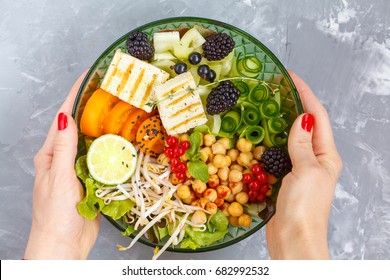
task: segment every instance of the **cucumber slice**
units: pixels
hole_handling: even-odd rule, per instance
[[[176,63],[171,60],[158,60],[151,62],[151,64],[169,73],[171,77],[177,76],[173,69],[173,67],[175,64]]]
[[[206,41],[196,28],[191,28],[184,34],[180,41],[180,44],[183,46],[190,48],[190,47],[194,49],[197,48],[206,42]]]
[[[193,52],[194,48],[182,45],[183,44],[179,44],[174,47],[174,51],[173,52],[176,57],[180,59],[188,59],[189,55]]]
[[[176,58],[170,51],[166,51],[168,52],[156,53],[154,55],[154,60],[175,60]]]
[[[174,47],[180,43],[180,35],[178,31],[174,31],[170,32],[160,32],[154,33],[153,38],[154,48],[156,53],[161,53],[166,52],[170,50],[174,51]]]

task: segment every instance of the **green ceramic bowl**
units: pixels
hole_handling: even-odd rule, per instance
[[[282,111],[285,115],[290,125],[299,114],[303,113],[302,106],[296,89],[287,71],[275,55],[265,46],[259,41],[247,33],[235,27],[225,23],[209,19],[193,17],[179,17],[175,18],[169,18],[149,23],[133,30],[123,36],[116,41],[103,52],[90,69],[83,82],[79,90],[73,109],[73,115],[78,125],[85,105],[90,96],[99,86],[111,61],[116,49],[120,48],[127,53],[125,42],[130,32],[141,31],[149,35],[151,39],[153,33],[166,29],[189,28],[197,24],[214,31],[227,33],[233,38],[236,44],[235,49],[236,54],[241,53],[245,55],[255,55],[262,63],[262,69],[258,79],[268,82],[273,88],[279,88],[281,93],[283,106]],[[253,234],[265,225],[275,212],[275,208],[276,194],[273,198],[266,201],[266,208],[260,213],[258,217],[253,217],[252,225],[248,228],[238,227],[230,227],[229,232],[223,239],[207,247],[203,247],[196,250],[186,249],[182,249],[178,247],[172,247],[168,248],[169,251],[182,252],[197,252],[208,251],[222,248],[233,244]],[[123,231],[128,227],[122,220],[116,220],[106,217],[118,230]],[[78,156],[86,154],[84,137],[79,131],[79,139]],[[155,248],[156,244],[144,237],[138,241]]]

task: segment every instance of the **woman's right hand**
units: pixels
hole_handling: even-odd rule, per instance
[[[291,129],[288,141],[288,148],[293,167],[291,172],[284,177],[278,196],[276,207],[276,213],[268,223],[266,229],[266,234],[269,254],[272,259],[329,259],[327,240],[327,232],[328,220],[336,184],[342,170],[342,161],[336,148],[328,115],[326,110],[315,96],[309,87],[295,73],[289,72],[297,88],[306,113],[298,116]]]

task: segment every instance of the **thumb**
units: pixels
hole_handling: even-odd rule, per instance
[[[53,149],[53,156],[51,170],[57,173],[61,173],[66,175],[71,173],[69,172],[74,172],[74,166],[77,149],[78,137],[77,128],[74,120],[70,114],[64,113],[59,113],[57,119],[58,117],[58,128],[55,135]]]
[[[312,130],[314,122],[314,118],[312,114],[305,113],[297,117],[291,128],[289,135],[288,144],[288,149],[292,164],[294,168],[301,168],[301,166],[312,166],[318,162],[314,153],[312,143]]]

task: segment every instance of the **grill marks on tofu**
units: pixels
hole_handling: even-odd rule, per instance
[[[187,72],[175,77],[160,85],[156,89],[156,97],[158,101],[158,107],[163,124],[169,135],[174,135],[186,132],[190,129],[208,122],[198,93],[196,90],[196,85],[191,73]]]
[[[144,110],[148,113],[152,111],[152,104],[155,98],[155,87],[165,82],[169,77],[168,73],[144,61],[138,59],[132,56],[117,50],[108,69],[101,85],[101,88],[136,107]]]

